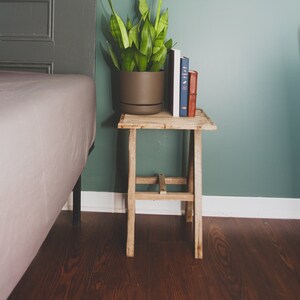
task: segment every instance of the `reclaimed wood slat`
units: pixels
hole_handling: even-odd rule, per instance
[[[187,181],[188,187],[188,192],[194,194],[194,133],[192,130],[190,133],[189,153],[188,172],[188,183]],[[193,220],[193,203],[189,202],[186,202],[185,205],[185,212],[186,222],[192,222]]]
[[[135,216],[135,189],[136,167],[136,129],[130,129],[129,136],[129,167],[128,190],[128,213],[127,234],[127,238],[126,253],[128,257],[134,257],[134,238]]]
[[[193,195],[192,193],[184,192],[169,192],[165,194],[160,194],[157,192],[136,192],[135,195],[136,200],[172,200],[189,201],[193,201]]]
[[[194,190],[194,233],[195,245],[194,243],[195,251],[195,258],[203,258],[203,232],[202,207],[202,141],[201,137],[203,132],[200,130],[198,131],[194,131],[194,183],[195,181]]]
[[[135,115],[123,114],[118,124],[118,128],[123,129],[158,129],[191,130],[215,130],[218,128],[205,113],[202,109],[197,109],[195,117],[174,117],[168,112],[164,111],[160,113],[153,115]]]
[[[159,182],[157,176],[148,176],[150,177],[137,176],[136,179],[136,184],[159,184]],[[187,184],[187,179],[184,177],[165,177],[165,183],[168,185],[183,185]]]
[[[166,183],[165,179],[165,175],[163,174],[159,174],[159,192],[162,196],[163,195],[167,194]]]

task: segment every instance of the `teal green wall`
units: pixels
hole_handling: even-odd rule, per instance
[[[174,39],[184,55],[190,57],[190,67],[199,71],[198,107],[203,108],[218,125],[218,132],[204,132],[203,171],[204,194],[211,195],[285,197],[300,197],[300,120],[300,32],[300,0],[226,0],[201,0],[179,1],[163,0],[163,7],[169,7],[169,36]],[[89,159],[83,178],[83,186],[84,190],[103,191],[125,191],[127,176],[127,132],[116,130],[117,118],[114,114],[111,98],[111,72],[105,61],[101,48],[106,43],[102,32],[109,9],[106,0],[98,0],[97,17],[97,65],[96,69],[97,99],[97,129],[96,146]],[[161,170],[170,175],[181,175],[185,169],[184,161],[186,136],[179,132],[163,131],[165,132],[146,131],[138,135],[138,152],[137,171],[141,174],[151,174]],[[132,0],[114,0],[116,9],[123,18],[132,14]]]

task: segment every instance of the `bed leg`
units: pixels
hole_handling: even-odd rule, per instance
[[[75,225],[79,225],[81,220],[81,177],[80,175],[73,189],[73,224]]]

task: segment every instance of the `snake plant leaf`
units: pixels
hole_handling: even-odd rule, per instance
[[[149,22],[150,32],[152,41],[154,41],[155,40],[156,32],[154,27],[150,21]]]
[[[126,28],[128,33],[130,31],[133,26],[133,25],[130,19],[128,18],[130,17],[127,17]]]
[[[149,20],[147,19],[146,19],[143,25],[141,32],[141,36],[140,47],[139,49],[142,54],[147,56],[148,61],[149,60],[152,54],[153,48],[153,42],[155,35],[155,30],[153,26]]]
[[[120,70],[120,65],[117,57],[112,49],[111,45],[107,42],[108,50],[109,53],[113,63],[118,70]]]
[[[168,52],[173,46],[173,41],[174,40],[170,39],[166,41],[165,44],[164,44],[167,49]]]
[[[151,57],[152,66],[150,70],[153,71],[159,71],[159,70],[164,68],[164,63],[166,59],[167,53],[167,49],[164,44],[163,44],[159,51]]]
[[[168,26],[168,10],[166,10],[161,16],[158,23],[156,30],[156,35],[158,36],[161,32],[162,31],[166,29],[166,33],[167,32]]]
[[[150,71],[155,72],[161,71],[160,70],[160,66],[159,62],[154,62],[156,63],[153,63],[150,69]]]
[[[154,42],[153,54],[154,54],[161,48],[164,43],[166,37],[167,31],[167,30],[165,27],[164,30],[160,32],[160,33],[156,38]]]
[[[150,71],[157,72],[163,69],[164,69],[164,61],[166,57],[167,56],[163,57],[161,61],[154,62],[151,67],[150,70]]]
[[[157,30],[160,17],[161,8],[162,2],[162,0],[158,0],[157,10],[156,14],[155,23],[155,27],[154,25],[156,32]]]
[[[137,48],[139,48],[139,37],[138,32],[139,28],[139,24],[137,24],[133,26],[132,27],[129,32],[128,37],[129,35],[129,39],[130,47],[131,47],[133,43],[136,47]]]
[[[148,60],[146,55],[142,54],[138,49],[135,49],[135,60],[136,66],[139,72],[140,71],[147,71],[148,64]]]
[[[164,44],[163,44],[159,50],[151,57],[151,62],[153,63],[157,62],[161,63],[166,56],[167,54],[167,49]]]
[[[139,0],[139,11],[142,16],[143,20],[145,20],[148,15],[149,20],[150,18],[150,10],[146,0]]]
[[[113,37],[117,44],[119,45],[120,49],[125,49],[129,47],[129,40],[125,24],[124,23],[121,18],[117,15],[112,5],[112,4],[111,0],[108,0],[112,11],[112,14],[110,20],[110,30]]]
[[[135,67],[135,63],[134,56],[135,55],[133,47],[128,47],[123,51],[121,55],[122,57],[122,70],[125,71],[133,71]]]

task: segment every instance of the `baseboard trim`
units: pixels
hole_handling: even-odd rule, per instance
[[[300,199],[294,198],[278,198],[256,197],[239,197],[217,196],[203,196],[203,216],[226,217],[259,218],[292,219],[300,219]],[[126,209],[126,194],[109,192],[95,192],[83,191],[81,198],[81,207],[82,211],[121,213],[125,213]],[[177,215],[183,214],[183,204],[179,201],[137,201],[136,206],[136,212],[139,214]],[[70,197],[63,209],[66,210],[72,210],[72,202]]]

